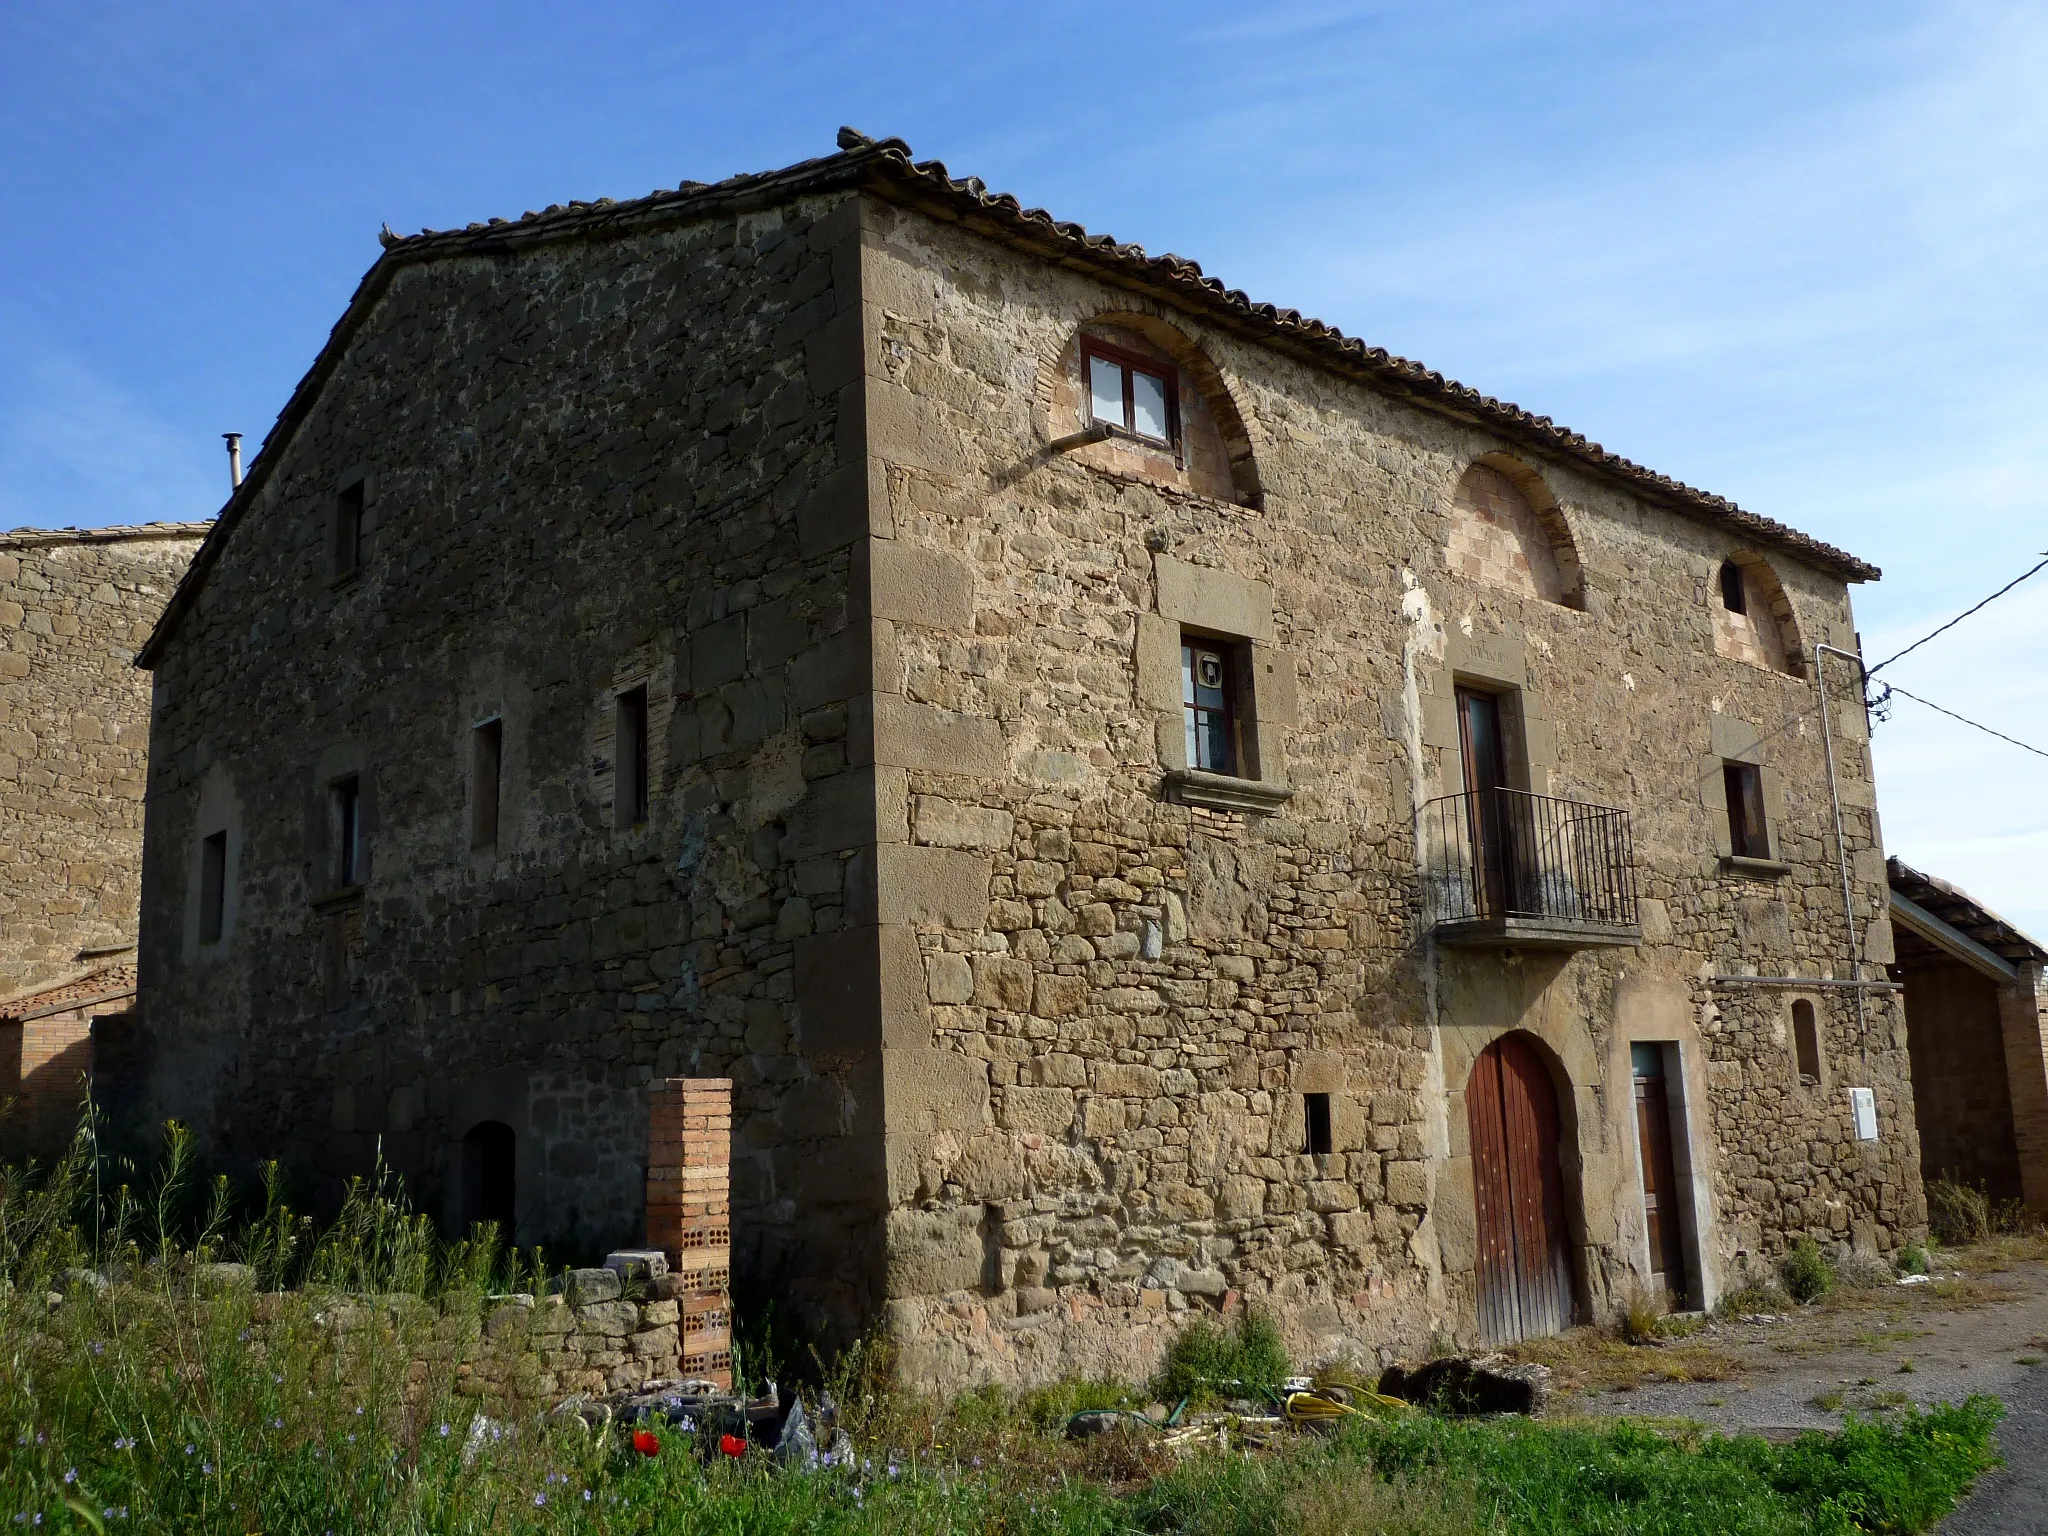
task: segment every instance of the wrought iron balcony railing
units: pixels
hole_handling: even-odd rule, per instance
[[[1449,941],[1517,941],[1556,944],[1633,942],[1638,933],[1637,900],[1630,817],[1626,810],[1505,789],[1440,797],[1424,807],[1425,893],[1429,922]]]

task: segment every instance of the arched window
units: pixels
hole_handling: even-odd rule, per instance
[[[462,1207],[465,1232],[484,1222],[496,1223],[500,1242],[508,1246],[513,1242],[516,1201],[516,1136],[512,1129],[500,1121],[484,1121],[472,1128],[462,1142]]]
[[[1502,456],[1491,456],[1466,468],[1453,495],[1446,553],[1451,574],[1524,596],[1572,607],[1583,606],[1581,570],[1568,526],[1540,477],[1527,467]]]
[[[1225,381],[1199,345],[1166,320],[1138,311],[1109,311],[1085,320],[1069,335],[1060,356],[1046,358],[1037,388],[1047,441],[1063,443],[1076,462],[1256,509],[1263,502],[1249,431]],[[1107,432],[1107,438],[1081,442],[1073,435],[1092,428]]]
[[[1792,1003],[1792,1018],[1795,1053],[1799,1075],[1803,1081],[1816,1084],[1820,1081],[1820,1049],[1815,1006],[1811,1001],[1800,999]]]
[[[1790,601],[1770,564],[1751,552],[1741,551],[1729,555],[1719,566],[1712,608],[1715,648],[1719,655],[1792,675],[1803,676],[1801,645]]]

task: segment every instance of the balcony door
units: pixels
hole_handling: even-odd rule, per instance
[[[1460,686],[1456,691],[1465,786],[1475,877],[1474,902],[1479,916],[1498,916],[1508,910],[1510,864],[1506,756],[1499,695]]]

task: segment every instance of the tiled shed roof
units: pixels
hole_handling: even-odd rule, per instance
[[[840,130],[838,154],[707,184],[691,181],[630,200],[575,201],[451,230],[379,235],[385,252],[364,277],[318,358],[298,385],[139,657],[137,665],[150,666],[239,516],[267,478],[273,445],[281,444],[309,408],[352,334],[399,266],[449,256],[505,252],[562,239],[623,235],[711,214],[765,206],[835,187],[859,188],[912,205],[985,235],[1148,293],[1229,329],[1290,352],[1415,404],[1485,426],[1514,443],[1592,471],[1639,495],[1852,582],[1878,579],[1879,568],[1847,552],[1628,460],[1546,418],[1479,392],[1293,310],[1254,301],[1176,254],[1158,256],[1023,205],[1011,194],[990,193],[979,178],[954,178],[940,161],[915,162],[907,143]]]
[[[67,527],[58,529],[24,528],[0,531],[0,549],[37,547],[62,544],[105,543],[190,538],[203,538],[213,526],[212,520],[187,522],[161,522],[138,525],[114,525],[90,528]]]
[[[134,996],[137,985],[137,965],[132,959],[96,969],[57,985],[0,1001],[0,1022],[13,1023]]]
[[[1895,856],[1887,860],[1888,887],[2000,957],[2016,963],[2048,963],[2048,950],[1948,881],[1917,871]]]

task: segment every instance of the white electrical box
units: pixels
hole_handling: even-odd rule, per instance
[[[1878,1122],[1874,1090],[1862,1086],[1848,1089],[1855,1135],[1861,1141],[1875,1141],[1879,1139]]]

